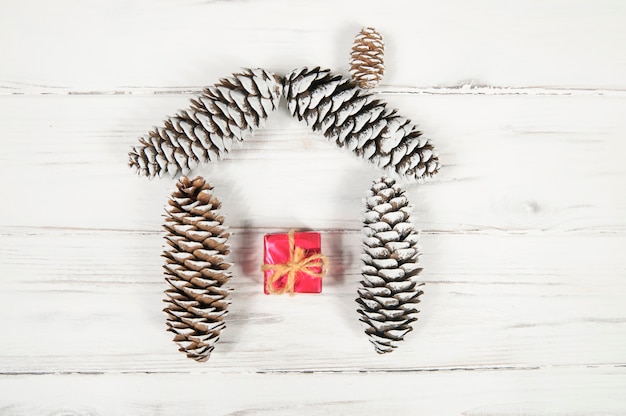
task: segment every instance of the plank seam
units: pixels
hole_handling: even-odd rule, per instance
[[[243,371],[235,371],[223,368],[181,371],[175,370],[171,371],[159,370],[91,371],[87,370],[67,371],[0,371],[0,376],[39,376],[62,375],[88,375],[135,374],[163,375],[170,374],[210,374],[214,372],[219,372],[223,374],[306,374],[393,374],[398,373],[473,372],[496,371],[537,371],[557,369],[571,369],[626,368],[626,363],[607,363],[601,364],[559,365],[489,366],[473,366],[400,368],[364,369],[278,369]]]
[[[539,86],[527,86],[523,87],[507,86],[495,86],[475,83],[470,81],[456,85],[420,87],[383,85],[373,89],[376,93],[383,95],[476,95],[497,96],[502,95],[525,96],[617,96],[626,97],[626,89],[619,88],[567,87]],[[37,85],[32,88],[18,88],[6,86],[0,87],[6,91],[0,91],[0,95],[10,96],[33,95],[44,95],[55,96],[59,95],[80,96],[136,95],[196,95],[202,93],[203,87],[198,86],[165,87],[135,86],[123,87],[107,90],[85,90],[54,86],[41,86]]]

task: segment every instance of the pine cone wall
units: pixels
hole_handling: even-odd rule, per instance
[[[411,323],[417,320],[417,304],[422,293],[415,279],[422,269],[418,267],[418,259],[419,255],[417,245],[418,234],[411,221],[408,200],[403,190],[391,179],[384,177],[373,184],[366,200],[366,211],[364,221],[364,248],[361,286],[358,290],[359,297],[355,300],[361,307],[357,310],[361,316],[360,320],[367,325],[366,332],[378,353],[390,353],[412,328]]]
[[[189,108],[166,120],[163,127],[158,127],[139,140],[140,144],[132,149],[129,154],[129,165],[137,169],[139,174],[150,177],[161,176],[166,172],[173,176],[180,172],[186,174],[200,162],[214,161],[223,157],[230,149],[234,140],[243,140],[244,133],[261,126],[263,122],[279,103],[282,91],[282,82],[280,77],[261,69],[247,69],[221,80],[218,84],[205,88],[200,96],[192,100]]]
[[[166,237],[168,248],[163,255],[166,259],[165,270],[166,280],[170,286],[166,291],[168,306],[163,310],[168,314],[167,329],[175,334],[174,340],[188,357],[200,361],[206,361],[219,338],[220,332],[225,326],[224,319],[229,304],[228,291],[224,286],[230,276],[228,269],[231,265],[223,260],[229,252],[227,241],[229,236],[223,224],[223,217],[218,214],[220,203],[211,193],[213,188],[200,176],[192,180],[183,176],[177,184],[177,189],[171,196],[164,227],[167,232]]]
[[[303,68],[295,70],[285,76],[284,94],[291,114],[304,121],[316,131],[320,131],[329,139],[335,141],[339,147],[346,147],[362,158],[369,160],[381,168],[393,170],[398,174],[411,179],[418,179],[435,174],[439,168],[438,155],[434,148],[411,121],[397,114],[396,110],[388,109],[385,103],[377,99],[370,93],[356,86],[348,79],[317,67],[313,69]]]
[[[380,33],[375,28],[367,27],[362,29],[356,37],[353,45],[350,60],[351,68],[350,73],[352,78],[359,87],[367,89],[374,88],[382,80],[384,73],[384,42]]]

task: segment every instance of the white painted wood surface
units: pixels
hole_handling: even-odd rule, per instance
[[[55,1],[3,1],[0,20],[0,180],[3,192],[0,216],[0,415],[240,415],[319,414],[626,415],[626,163],[626,3],[619,1],[401,1],[390,3],[367,1],[111,1],[92,4],[68,0]],[[193,363],[178,352],[164,326],[162,265],[162,212],[175,180],[145,180],[127,168],[127,153],[138,137],[186,104],[201,87],[248,65],[283,73],[300,65],[321,65],[346,73],[352,38],[362,25],[375,25],[386,38],[387,74],[376,92],[421,126],[439,149],[444,168],[433,180],[408,186],[421,236],[424,291],[420,319],[397,352],[377,356],[361,330],[354,300],[359,279],[361,199],[378,171],[329,143],[289,117],[285,107],[273,114],[267,125],[221,161],[197,170],[214,184],[233,232],[233,305],[221,340],[208,363]],[[263,296],[260,270],[262,235],[292,227],[322,230],[324,249],[333,263],[321,296]]]

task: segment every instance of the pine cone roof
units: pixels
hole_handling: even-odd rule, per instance
[[[440,166],[437,151],[412,122],[386,106],[384,102],[375,98],[372,94],[356,86],[348,79],[333,73],[329,70],[317,67],[312,69],[304,68],[295,70],[285,76],[283,93],[287,100],[288,107],[291,114],[304,121],[316,131],[321,132],[340,147],[346,147],[359,156],[374,163],[378,167],[391,170],[401,176],[412,179],[418,179],[436,174]]]
[[[140,139],[140,145],[134,147],[129,154],[129,166],[136,168],[140,175],[151,177],[161,176],[166,172],[173,176],[180,172],[186,174],[200,162],[214,161],[222,158],[231,148],[234,140],[242,141],[246,132],[261,126],[270,113],[278,106],[282,91],[282,83],[280,77],[262,69],[246,69],[227,78],[221,79],[218,84],[205,88],[200,96],[192,100],[190,107],[165,121],[164,126],[156,128]]]

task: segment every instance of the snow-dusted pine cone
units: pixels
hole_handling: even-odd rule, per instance
[[[356,37],[352,49],[350,61],[351,68],[350,73],[352,78],[359,87],[367,89],[374,88],[382,80],[384,73],[384,43],[383,38],[380,33],[373,28],[369,27],[364,27]]]
[[[383,101],[376,99],[374,95],[356,86],[348,79],[332,73],[328,70],[317,67],[312,69],[304,68],[295,70],[285,76],[284,94],[291,114],[304,121],[316,131],[320,131],[329,139],[335,141],[338,146],[346,147],[362,158],[369,160],[381,168],[390,169],[402,176],[412,179],[418,179],[435,174],[439,168],[438,154],[434,148],[411,121],[397,114],[396,110],[389,109]]]
[[[175,334],[174,340],[188,357],[200,361],[206,361],[219,338],[220,332],[225,326],[224,319],[230,301],[227,290],[224,286],[230,276],[229,268],[231,264],[225,262],[225,257],[229,252],[227,241],[229,236],[223,223],[223,217],[217,213],[221,203],[211,194],[212,188],[202,177],[197,177],[192,180],[183,176],[177,184],[178,190],[173,193],[170,200],[164,227],[167,232],[166,238],[169,246],[162,255],[166,258],[165,271],[166,279],[170,286],[165,292],[168,298],[164,301],[169,305],[164,309],[168,316],[167,322],[168,330]]]
[[[359,305],[360,320],[367,325],[366,332],[378,353],[390,353],[412,328],[411,323],[417,320],[417,304],[422,293],[416,278],[422,269],[418,265],[419,252],[417,246],[418,233],[411,222],[409,203],[404,191],[391,179],[384,177],[374,183],[366,200],[366,210],[364,222],[364,248],[361,286],[358,291],[359,296],[356,300]]]
[[[282,82],[279,76],[262,69],[246,69],[227,78],[221,79],[218,84],[205,88],[200,96],[192,100],[189,108],[166,120],[163,126],[150,131],[147,136],[140,139],[140,145],[134,147],[129,153],[129,165],[137,169],[139,174],[150,177],[161,176],[166,172],[173,176],[180,172],[186,174],[200,162],[214,161],[223,157],[230,149],[234,140],[243,140],[246,132],[261,126],[270,113],[278,106],[282,91]]]

